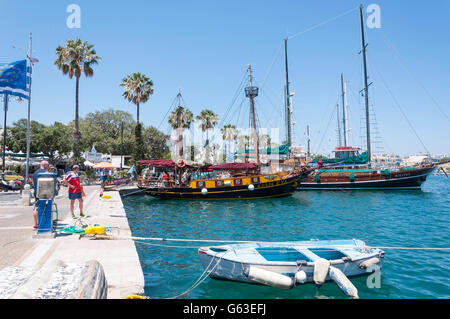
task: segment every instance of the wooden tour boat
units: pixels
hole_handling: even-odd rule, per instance
[[[177,112],[178,134],[178,158],[176,162],[172,160],[155,160],[139,161],[138,164],[153,167],[166,168],[174,171],[173,181],[153,180],[147,176],[139,176],[138,185],[146,194],[156,197],[167,199],[244,199],[282,197],[291,195],[296,189],[300,181],[305,179],[314,170],[303,167],[294,170],[262,174],[256,126],[254,97],[258,96],[258,88],[252,85],[251,65],[248,69],[249,79],[249,86],[245,88],[245,94],[250,100],[250,107],[252,118],[252,125],[254,140],[255,157],[256,163],[249,162],[239,163],[227,163],[194,167],[187,165],[183,157],[182,137],[180,132],[181,112]],[[202,177],[201,172],[210,172],[211,177]],[[181,108],[180,103],[181,94],[178,93],[179,109]],[[183,180],[184,173],[188,173],[188,178]],[[220,171],[225,173],[219,175]]]

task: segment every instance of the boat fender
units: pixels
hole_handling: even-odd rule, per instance
[[[244,268],[243,272],[246,277],[251,280],[260,284],[269,286],[288,290],[294,287],[294,279],[285,275],[270,271],[260,268],[252,266],[247,266],[249,267]]]
[[[298,284],[303,284],[305,283],[307,279],[307,275],[306,275],[305,271],[301,270],[295,274],[295,283]]]
[[[380,261],[380,259],[376,257],[371,258],[364,261],[359,264],[359,268],[364,269],[366,269],[371,267],[379,263]]]
[[[253,184],[250,184],[248,187],[249,190],[252,191],[255,189],[255,188]]]
[[[349,178],[352,183],[355,179],[355,176],[352,172],[350,175],[349,173]]]
[[[228,180],[224,181],[224,183],[225,186],[229,186],[233,183],[232,182],[231,180]]]
[[[330,265],[330,261],[323,258],[320,258],[314,261],[314,270],[313,279],[316,285],[320,287],[325,281],[329,270]]]
[[[205,188],[201,188],[203,189],[201,191],[202,195],[206,195],[208,192],[209,191]]]
[[[339,287],[345,294],[352,297],[356,299],[359,299],[358,293],[357,289],[341,270],[335,267],[331,266],[329,268],[329,273],[330,277]]]

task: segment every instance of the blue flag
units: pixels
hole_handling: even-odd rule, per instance
[[[128,174],[132,174],[136,172],[134,164],[129,170],[127,173]]]
[[[31,71],[27,66],[26,60],[21,60],[16,62],[8,63],[0,63],[0,94],[7,94],[17,96],[23,98],[28,99],[29,93],[27,79],[29,79],[31,75]]]

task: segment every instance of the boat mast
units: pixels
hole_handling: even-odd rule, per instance
[[[310,157],[310,144],[309,129],[309,125],[307,125],[307,156]]]
[[[178,160],[182,159],[183,155],[182,141],[181,128],[181,93],[179,89],[177,96],[178,98],[177,117],[177,122],[178,140],[178,156],[177,160]]]
[[[346,113],[346,93],[344,81],[343,76],[343,74],[341,74],[341,88],[342,100],[342,104],[343,120],[342,118],[343,126],[343,137],[344,145],[342,146],[348,146],[347,131],[346,122],[347,118]]]
[[[345,119],[344,126],[345,124],[345,129],[344,133],[346,141],[346,145],[344,146],[348,146],[349,142],[349,138],[348,134],[350,130],[349,128],[348,121],[349,116],[348,115],[348,104],[347,85],[347,81],[344,80],[344,95],[345,99],[344,100],[345,106],[344,113]]]
[[[364,92],[365,100],[366,122],[366,132],[367,144],[368,160],[368,164],[370,168],[371,162],[371,154],[370,131],[369,108],[368,84],[367,68],[366,53],[366,48],[367,46],[365,42],[364,28],[364,24],[363,11],[362,13],[363,6],[361,5],[359,9],[360,11],[361,38],[362,44],[363,65],[364,73]]]
[[[254,139],[254,144],[256,159],[256,164],[259,169],[260,164],[259,155],[258,143],[258,139],[256,127],[255,108],[254,101],[254,97],[258,95],[258,87],[254,87],[252,84],[251,66],[249,63],[248,67],[249,81],[249,87],[245,88],[246,96],[250,98],[250,102],[252,118],[253,133]]]
[[[342,146],[341,133],[340,125],[339,110],[339,104],[336,104],[337,121],[338,140],[338,146],[340,147]]]
[[[290,156],[291,152],[291,146],[292,140],[291,135],[291,120],[290,93],[289,88],[288,67],[287,46],[287,42],[288,38],[284,38],[285,56],[285,105],[286,127],[286,135],[288,147],[288,157]]]

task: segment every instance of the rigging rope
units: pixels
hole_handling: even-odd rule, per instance
[[[379,31],[380,30],[383,39],[387,45],[389,47],[394,51],[401,61],[404,67],[410,74],[414,79],[422,88],[429,97],[448,121],[450,121],[450,119],[448,115],[444,112],[439,104],[433,97],[422,83],[417,78],[411,70],[406,63],[405,59],[402,57],[399,51],[393,44],[389,39],[382,29],[380,27]]]
[[[375,64],[375,63],[372,62],[375,70],[378,75],[382,81],[383,84],[391,96],[394,102],[394,103],[398,108],[406,120],[411,129],[414,133],[419,141],[420,142],[427,153],[427,154],[431,154],[427,148],[410,121],[409,120],[402,108],[390,89],[382,76],[378,70]]]
[[[332,18],[313,26],[303,31],[297,33],[291,36],[288,36],[287,38],[288,40],[296,37],[300,35],[304,34],[317,28],[321,26],[329,23],[333,21],[350,13],[359,9],[359,5],[358,7],[352,8],[352,9],[347,11]]]

